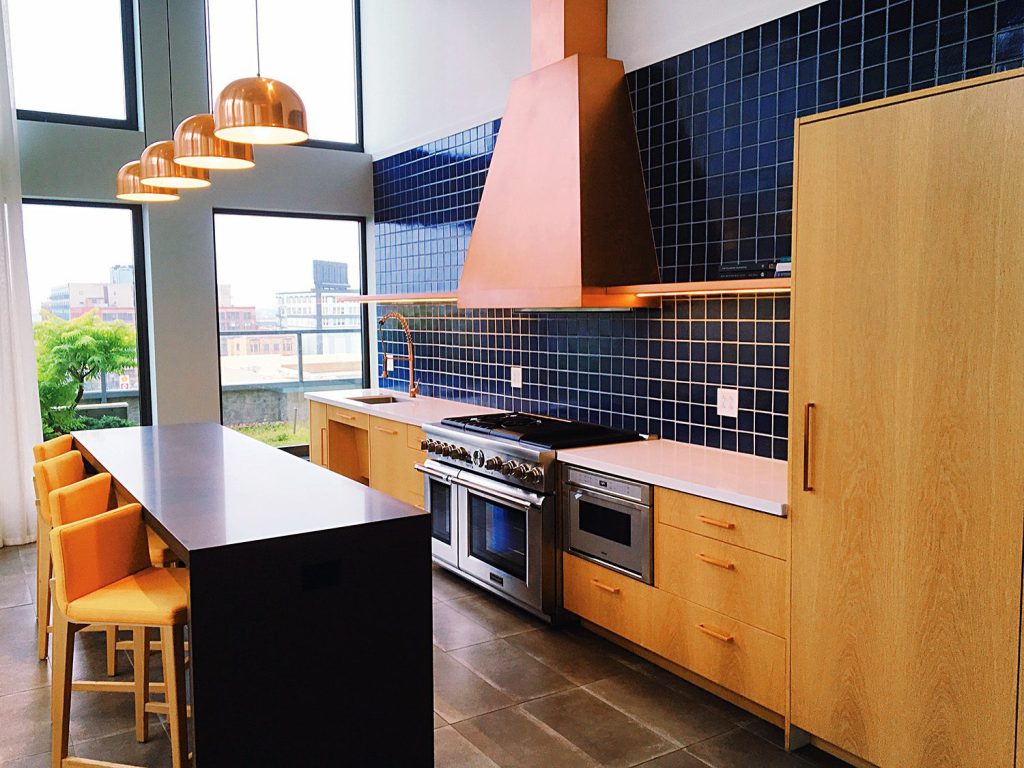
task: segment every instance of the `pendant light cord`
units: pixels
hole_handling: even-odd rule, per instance
[[[257,77],[261,77],[260,39],[259,8],[259,0],[254,0],[255,16],[256,49],[257,67]]]
[[[173,67],[171,55],[171,43],[170,28],[169,9],[171,0],[166,0],[165,5],[165,15],[167,34],[168,67],[169,87],[170,123],[172,127],[172,135],[175,123],[174,118],[173,95]]]

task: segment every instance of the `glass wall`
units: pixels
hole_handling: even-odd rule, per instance
[[[44,431],[49,436],[73,430],[150,423],[149,390],[145,324],[146,313],[139,207],[126,205],[25,201],[24,224]]]
[[[222,422],[271,444],[285,446],[308,444],[308,407],[303,395],[308,390],[363,387],[367,379],[364,306],[341,299],[365,292],[365,263],[362,220],[345,218],[225,211],[214,211],[220,357]]]

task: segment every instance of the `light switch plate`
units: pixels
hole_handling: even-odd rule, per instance
[[[394,371],[394,358],[387,356],[386,359],[386,370],[390,373]]]
[[[516,366],[510,368],[510,384],[513,389],[522,389],[522,368]]]
[[[717,388],[717,414],[722,417],[736,418],[738,415],[738,390],[729,388]]]

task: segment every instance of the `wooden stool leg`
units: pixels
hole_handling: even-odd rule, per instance
[[[168,710],[168,722],[172,751],[172,768],[183,768],[189,764],[188,755],[188,733],[186,701],[184,654],[184,626],[160,628],[166,699]]]
[[[37,521],[37,580],[36,584],[37,634],[38,657],[41,661],[47,658],[48,634],[47,630],[50,623],[50,579],[52,575],[52,565],[49,535],[49,527],[39,515]]]
[[[117,650],[117,626],[107,626],[105,631],[106,637],[106,659],[107,675],[111,677],[116,676],[117,672],[117,658],[116,654]]]
[[[135,724],[137,741],[141,743],[148,740],[148,716],[146,710],[146,706],[149,696],[149,639],[147,629],[143,627],[133,629],[134,692],[135,706]]]
[[[51,757],[53,768],[60,768],[69,751],[69,721],[72,687],[75,625],[71,625],[59,611],[55,611],[54,621],[51,688]]]

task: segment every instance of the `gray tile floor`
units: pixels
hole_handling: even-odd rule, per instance
[[[846,765],[812,748],[789,755],[781,749],[781,731],[579,628],[552,630],[530,616],[435,568],[434,585],[435,764],[439,768],[509,766],[529,768],[573,768],[577,766],[646,766],[650,768],[773,768]],[[41,768],[49,765],[49,665],[36,660],[34,644],[34,546],[0,548],[0,768]],[[140,745],[134,739],[131,697],[74,692],[72,706],[72,755],[144,766],[170,766],[170,747],[162,719],[152,716],[150,742]],[[104,642],[99,633],[79,636],[75,659],[76,677],[104,678]],[[131,678],[130,657],[123,652],[118,661],[122,679]],[[160,680],[158,656],[154,656],[153,676]]]

